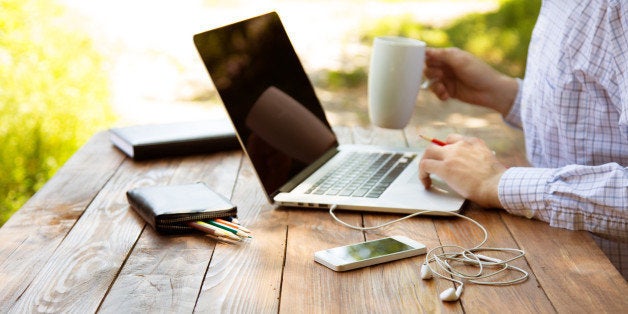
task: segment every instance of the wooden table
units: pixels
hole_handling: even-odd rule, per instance
[[[104,132],[96,135],[65,164],[62,169],[0,229],[0,312],[146,312],[309,313],[512,312],[554,312],[573,313],[625,312],[628,308],[628,288],[626,282],[587,234],[549,227],[546,223],[516,217],[497,210],[483,210],[470,203],[463,212],[486,226],[490,235],[487,245],[497,247],[517,247],[526,251],[526,258],[514,264],[532,273],[529,280],[521,284],[501,287],[466,285],[461,301],[450,303],[439,301],[438,294],[453,284],[443,280],[424,281],[419,278],[419,266],[425,256],[417,257],[343,273],[336,273],[314,262],[313,253],[318,250],[393,235],[405,235],[424,243],[430,248],[442,244],[471,246],[479,241],[481,234],[472,224],[457,218],[412,218],[374,232],[353,231],[334,222],[326,211],[276,208],[268,204],[249,163],[239,151],[135,163],[113,148]],[[218,243],[202,235],[160,236],[129,208],[125,195],[128,189],[140,186],[194,182],[204,181],[238,205],[240,220],[254,232],[254,238],[241,246]],[[436,124],[400,131],[393,131],[360,127],[335,129],[341,142],[399,145],[426,145],[415,138],[418,131],[441,137],[448,131]],[[514,141],[511,134],[467,126],[465,133],[481,132],[506,163],[515,164],[524,162],[519,138]],[[374,225],[400,216],[369,213],[339,212],[341,218],[355,224]]]

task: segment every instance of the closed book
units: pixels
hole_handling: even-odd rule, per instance
[[[111,142],[124,153],[135,160],[208,153],[219,151],[240,149],[240,145],[238,141],[233,127],[228,120],[210,120],[172,123],[164,124],[151,124],[112,128],[109,131]]]
[[[154,227],[157,232],[165,234],[192,232],[196,230],[189,226],[188,223],[219,218],[235,217],[237,213],[237,208],[230,200],[214,191],[202,182],[188,184],[140,187],[126,191],[127,199],[132,208],[149,224]]]

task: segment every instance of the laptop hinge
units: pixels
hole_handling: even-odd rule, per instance
[[[278,189],[271,197],[271,198],[280,193],[285,192],[289,192],[310,176],[313,173],[339,152],[338,147],[333,147],[311,164],[305,168],[285,184]]]

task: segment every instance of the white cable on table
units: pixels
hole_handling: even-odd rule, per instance
[[[448,288],[439,295],[442,301],[457,301],[462,293],[465,282],[483,285],[509,285],[519,283],[528,279],[529,275],[526,271],[509,263],[524,256],[525,251],[514,248],[504,248],[482,247],[488,239],[488,233],[485,227],[473,219],[457,213],[429,210],[417,212],[379,225],[366,227],[351,225],[338,218],[334,212],[338,205],[331,205],[329,212],[333,219],[345,226],[352,229],[364,231],[376,229],[413,217],[430,213],[444,214],[458,217],[470,221],[480,228],[484,235],[483,240],[477,245],[469,249],[456,245],[443,245],[435,247],[427,252],[425,261],[422,265],[420,270],[421,278],[425,280],[431,279],[434,275],[453,282],[459,284],[457,288]],[[504,272],[513,271],[523,274],[515,279],[500,281],[481,281]],[[519,253],[513,257],[505,260],[479,254],[479,252],[492,252]],[[478,267],[478,271],[474,273],[466,273],[451,266],[453,262],[463,263],[468,266]],[[460,249],[460,252],[445,252],[446,248]],[[489,268],[499,268],[491,272],[484,272]],[[437,265],[437,270],[433,269],[432,264]],[[438,249],[443,253],[437,254]]]

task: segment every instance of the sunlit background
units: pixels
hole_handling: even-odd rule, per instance
[[[366,78],[372,37],[379,35],[401,35],[422,39],[432,46],[458,46],[471,51],[499,69],[513,75],[523,75],[529,35],[541,0],[407,0],[190,0],[180,1],[152,0],[0,0],[0,113],[3,122],[0,126],[0,162],[3,174],[0,178],[0,226],[86,141],[97,132],[116,126],[193,120],[226,117],[223,108],[192,42],[193,34],[271,11],[278,12],[332,124],[365,125],[369,123],[366,111]],[[495,113],[470,114],[466,112],[443,112],[444,121],[458,122],[462,119],[481,128],[488,119],[500,119]],[[437,100],[427,93],[421,93],[417,105],[419,110],[429,110]]]
[[[368,47],[360,40],[365,30],[380,18],[388,16],[403,16],[417,22],[433,25],[443,25],[460,16],[473,12],[484,12],[497,9],[498,1],[452,1],[416,1],[313,0],[221,0],[161,1],[139,0],[132,1],[120,0],[59,0],[84,20],[80,21],[81,28],[89,33],[97,48],[107,58],[113,93],[112,103],[123,124],[167,121],[194,118],[202,114],[221,115],[222,110],[216,98],[206,99],[213,95],[213,87],[192,43],[192,35],[212,28],[271,11],[278,12],[307,71],[313,75],[327,70],[344,71],[366,66]]]

